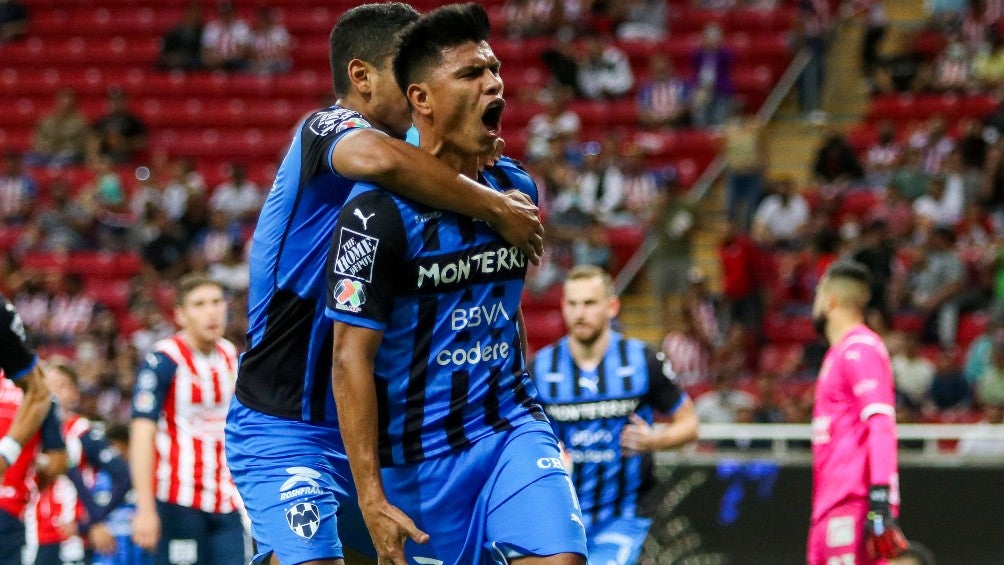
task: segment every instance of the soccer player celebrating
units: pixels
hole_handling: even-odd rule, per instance
[[[133,540],[142,548],[156,552],[156,564],[194,563],[214,565],[244,563],[244,537],[240,514],[235,511],[236,493],[224,455],[224,425],[236,378],[236,348],[222,336],[225,328],[226,306],[221,285],[201,275],[185,275],[177,284],[175,299],[175,321],[182,330],[176,335],[158,342],[144,360],[137,375],[134,392],[129,461],[136,500],[136,513],[133,520]]]
[[[65,445],[60,434],[59,421],[35,353],[28,342],[23,323],[12,304],[0,294],[0,370],[6,378],[0,379],[0,433],[6,433],[0,439],[0,544],[0,565],[21,565],[21,549],[25,544],[25,528],[21,518],[28,503],[31,490],[36,487],[31,468],[40,447],[47,457],[46,474],[53,477],[65,469],[66,456]]]
[[[329,282],[328,310],[335,322],[333,382],[340,423],[362,512],[382,564],[431,563],[462,565],[490,562],[582,564],[585,558],[585,534],[570,481],[561,464],[557,442],[536,399],[533,383],[526,371],[517,319],[527,257],[481,223],[395,196],[373,185],[359,184],[343,209],[331,241],[327,274]],[[483,7],[468,4],[444,6],[425,15],[404,34],[394,64],[395,75],[412,106],[413,120],[420,133],[421,147],[460,173],[477,179],[479,158],[490,153],[499,134],[503,102],[498,60],[488,45],[489,23]],[[535,197],[537,188],[516,163],[504,158],[479,178],[497,190],[516,187]]]
[[[869,300],[870,274],[865,266],[855,262],[841,261],[830,266],[817,288],[813,309],[814,323],[830,344],[816,383],[812,425],[813,463],[813,504],[807,556],[810,565],[883,563],[903,551],[908,546],[894,518],[899,506],[896,433],[893,384],[889,356],[880,337],[864,325],[862,312]]]
[[[401,3],[359,5],[343,14],[330,35],[330,58],[337,103],[307,117],[296,134],[262,210],[253,238],[250,277],[248,351],[241,357],[235,398],[227,421],[227,458],[247,508],[261,561],[271,555],[281,563],[339,563],[343,557],[342,534],[354,549],[373,552],[361,520],[356,520],[361,538],[346,530],[352,505],[343,502],[355,499],[330,387],[332,324],[324,317],[325,295],[324,263],[334,223],[356,180],[370,181],[425,203],[489,222],[504,238],[536,260],[542,249],[542,232],[535,207],[524,194],[491,191],[401,139],[412,124],[407,103],[395,80],[391,67],[397,33],[419,16],[413,8]]]
[[[562,311],[569,335],[537,352],[532,371],[545,409],[573,465],[572,478],[578,494],[589,543],[589,561],[605,565],[629,565],[637,562],[652,520],[639,514],[639,503],[653,482],[651,452],[680,446],[697,438],[698,420],[691,400],[675,381],[662,357],[638,340],[628,338],[612,330],[611,322],[619,314],[619,305],[609,273],[589,265],[572,268],[565,281]],[[656,414],[668,416],[669,423],[655,425],[652,420]]]

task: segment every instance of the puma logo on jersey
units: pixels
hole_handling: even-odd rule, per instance
[[[368,229],[368,220],[373,217],[376,213],[372,213],[365,217],[362,212],[357,208],[354,211],[354,215],[360,219],[363,223],[363,230]]]

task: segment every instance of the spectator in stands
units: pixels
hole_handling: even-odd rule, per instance
[[[746,230],[751,229],[754,214],[762,196],[763,188],[763,167],[767,164],[762,135],[763,123],[755,114],[744,115],[741,111],[736,111],[724,126],[724,149],[723,153],[727,188],[726,207],[728,216]]]
[[[22,165],[22,155],[16,151],[5,151],[3,171],[0,175],[0,224],[5,225],[23,224],[29,218],[37,191],[37,187],[33,178],[24,172]]]
[[[703,269],[695,266],[688,271],[688,289],[683,298],[683,307],[689,311],[694,321],[696,330],[703,341],[713,347],[720,345],[724,337],[719,321],[720,309],[717,298],[710,293],[707,276]]]
[[[650,232],[655,238],[655,245],[648,264],[648,273],[653,293],[656,299],[656,319],[665,330],[669,317],[669,305],[671,301],[677,300],[687,291],[689,283],[687,276],[693,262],[693,244],[692,237],[697,221],[693,204],[680,188],[676,188],[665,200],[665,206],[655,214],[656,221]]]
[[[527,124],[527,154],[533,160],[537,160],[547,157],[551,149],[551,140],[558,140],[564,143],[572,142],[578,135],[581,125],[580,117],[570,108],[571,92],[568,88],[554,87],[541,93],[541,101],[545,107],[543,112],[532,117]]]
[[[540,0],[507,0],[503,8],[503,16],[505,32],[508,38],[514,40],[543,37],[551,33],[556,29],[560,19],[562,3]]]
[[[669,59],[661,53],[654,53],[649,60],[650,73],[648,78],[640,83],[636,95],[636,108],[641,125],[648,128],[675,128],[687,125],[690,120],[690,103],[688,90],[685,81],[676,75]]]
[[[605,271],[610,271],[613,254],[612,250],[604,223],[594,216],[589,216],[583,230],[574,237],[571,246],[572,265],[586,264],[599,267]]]
[[[89,294],[85,293],[82,278],[76,274],[67,274],[62,279],[62,289],[54,294],[50,303],[50,316],[45,330],[50,339],[61,344],[73,344],[80,333],[88,328],[96,311],[96,304]]]
[[[264,199],[261,189],[252,181],[247,179],[244,165],[235,162],[230,164],[230,176],[228,181],[216,187],[209,201],[210,210],[224,212],[229,220],[245,226],[251,226],[256,220]]]
[[[225,251],[222,257],[217,261],[212,263],[207,271],[209,277],[220,284],[230,293],[236,293],[246,291],[249,286],[249,265],[246,259],[243,245],[236,239]],[[246,318],[246,316],[235,316],[239,318]]]
[[[662,351],[665,356],[665,362],[676,376],[678,384],[685,388],[706,384],[710,380],[709,359],[709,353],[711,345],[703,339],[691,312],[684,308],[676,308],[664,323],[669,329],[662,342]]]
[[[948,350],[941,350],[937,358],[936,369],[932,382],[929,398],[932,405],[926,410],[929,412],[955,410],[968,410],[972,403],[972,397],[969,385],[958,366],[954,355]]]
[[[836,183],[848,183],[863,179],[864,172],[856,154],[844,135],[838,131],[832,131],[826,138],[823,144],[818,151],[814,163],[813,169],[814,177],[820,182],[829,184]]]
[[[201,4],[192,1],[186,8],[181,22],[166,33],[162,40],[160,55],[158,65],[165,69],[188,70],[188,71],[200,69],[202,65],[203,14]]]
[[[143,358],[151,351],[154,344],[162,339],[169,337],[175,333],[173,326],[167,321],[161,310],[154,302],[144,301],[132,309],[132,316],[138,321],[139,327],[128,336],[129,342],[136,350],[139,358]]]
[[[140,181],[139,185],[133,192],[129,199],[129,213],[137,220],[143,217],[148,208],[155,207],[160,208],[163,198],[163,189],[158,185],[152,176]]]
[[[922,355],[919,339],[916,335],[908,333],[899,333],[889,339],[890,354],[897,399],[898,403],[910,410],[917,411],[929,400],[929,395],[935,372],[935,367],[933,363]]]
[[[731,51],[722,45],[723,34],[721,28],[713,23],[705,27],[702,33],[701,45],[695,50],[691,57],[691,65],[694,75],[692,81],[692,116],[694,124],[699,127],[708,127],[721,125],[728,114],[734,91],[732,75],[732,64],[734,57]]]
[[[952,230],[945,228],[935,228],[929,236],[928,240],[916,262],[905,277],[900,276],[895,284],[894,303],[898,303],[897,297],[904,296],[906,300],[904,304],[917,309],[926,315],[927,319],[925,337],[936,337],[942,346],[948,348],[954,347],[962,292],[966,283],[966,270],[954,247],[955,237]],[[905,292],[899,289],[905,286]]]
[[[731,320],[740,324],[749,329],[759,329],[761,317],[761,303],[757,273],[759,269],[760,258],[755,244],[737,222],[729,219],[727,232],[718,250],[718,254],[722,272],[722,295],[728,302]]]
[[[163,198],[161,205],[171,220],[178,220],[184,215],[189,199],[203,195],[206,189],[205,182],[201,174],[197,171],[191,158],[183,156],[175,165],[174,178],[164,187]]]
[[[241,71],[248,70],[251,56],[251,31],[246,22],[236,16],[233,5],[228,2],[221,2],[217,8],[218,17],[205,26],[202,37],[202,64],[209,68],[230,71]]]
[[[910,145],[923,151],[923,168],[928,175],[940,172],[942,161],[954,148],[956,142],[948,135],[946,119],[941,115],[935,115],[930,118],[910,135],[909,140]]]
[[[972,203],[979,203],[981,199],[979,173],[975,170],[967,169],[964,164],[963,150],[957,145],[945,158],[942,164],[942,173],[945,179],[946,192],[962,194],[963,206],[967,206]]]
[[[613,44],[611,38],[592,34],[585,38],[584,52],[577,62],[577,78],[580,92],[587,98],[595,100],[604,100],[617,99],[627,95],[634,85],[634,78],[629,59],[625,53]]]
[[[666,196],[665,187],[669,179],[665,179],[663,175],[658,175],[646,166],[645,153],[641,146],[631,143],[626,146],[622,154],[622,177],[623,193],[622,204],[618,220],[636,226],[650,226],[655,220],[655,213],[662,207],[662,203]]]
[[[949,188],[945,176],[940,174],[930,177],[927,193],[914,201],[914,210],[919,225],[923,228],[930,227],[953,228],[961,220],[964,207],[965,197],[963,188],[960,184],[954,183]]]
[[[161,276],[165,280],[173,280],[186,271],[186,244],[183,231],[180,226],[171,220],[163,210],[155,209],[152,213],[151,223],[156,236],[142,248],[142,254],[145,261],[151,265]]]
[[[897,44],[887,50],[892,51],[891,55],[881,57],[879,64],[872,75],[872,86],[875,93],[888,94],[899,92],[918,91],[925,81],[924,70],[925,56],[916,49],[916,34],[906,33],[899,39]]]
[[[989,33],[1002,17],[1000,1],[994,0],[968,0],[966,10],[963,12],[961,30],[963,38],[970,53],[978,53],[985,45]]]
[[[887,325],[891,322],[891,314],[888,303],[888,287],[892,278],[892,270],[896,249],[889,236],[888,223],[883,219],[875,219],[866,224],[862,232],[858,248],[853,254],[853,259],[868,267],[871,277],[870,299],[865,310],[867,319],[872,312],[878,312]]]
[[[258,18],[251,33],[252,68],[256,72],[267,75],[284,73],[292,69],[292,59],[290,54],[292,47],[292,38],[287,29],[277,20],[274,7],[261,7],[258,12]]]
[[[621,5],[622,15],[616,29],[617,39],[626,41],[637,40],[659,41],[665,38],[667,33],[667,4],[665,0],[626,0]]]
[[[194,241],[195,250],[207,266],[223,261],[232,247],[240,244],[240,233],[236,225],[223,210],[213,210],[209,216],[209,224],[207,228],[195,236]]]
[[[920,197],[927,193],[928,178],[923,169],[923,153],[920,148],[909,146],[904,149],[903,158],[899,166],[893,171],[889,187],[900,197],[911,203]]]
[[[864,167],[865,178],[868,185],[874,187],[887,187],[891,181],[893,169],[899,164],[902,153],[902,147],[895,139],[896,131],[891,122],[883,121],[879,127],[879,140],[867,150]]]
[[[1004,82],[1004,30],[991,32],[989,46],[977,53],[973,61],[973,77],[981,89],[989,90],[998,86]]]
[[[27,273],[11,302],[13,303],[24,324],[36,339],[45,340],[45,327],[49,318],[49,307],[52,296],[47,290],[47,286],[43,285],[42,276],[38,273]]]
[[[134,114],[128,111],[126,93],[120,87],[110,87],[107,93],[107,113],[93,125],[93,150],[92,155],[96,157],[106,157],[116,164],[128,163],[135,157],[137,153],[145,149],[147,141],[147,129],[144,123]]]
[[[929,82],[931,89],[940,92],[963,92],[971,87],[973,79],[971,62],[965,46],[960,40],[956,39],[950,42],[936,60],[929,80],[922,77],[921,81]]]
[[[790,177],[773,183],[773,193],[762,201],[755,212],[752,231],[753,239],[765,246],[777,249],[794,249],[800,247],[800,241],[804,235],[810,219],[810,209],[804,197],[796,192],[794,181]]]
[[[583,169],[579,179],[580,206],[581,210],[605,222],[609,220],[622,204],[624,195],[623,176],[620,169],[619,156],[615,154],[611,155],[601,143],[595,141],[591,141],[584,144],[584,156]]]
[[[799,79],[799,98],[802,111],[816,122],[826,117],[822,112],[822,92],[825,76],[826,47],[832,19],[829,2],[825,0],[799,0],[797,4],[797,15],[794,28],[796,50],[801,47],[807,48],[810,55],[809,62]]]
[[[61,89],[55,97],[55,106],[52,112],[42,117],[35,127],[33,152],[29,156],[29,164],[59,166],[80,163],[85,156],[90,130],[86,119],[77,107],[76,93],[70,89]]]
[[[46,235],[45,248],[51,251],[62,251],[77,250],[87,247],[91,242],[95,228],[95,220],[93,210],[73,198],[69,181],[65,178],[56,178],[50,186],[52,200],[51,205],[40,211],[35,221],[42,229]]]
[[[967,172],[971,173],[977,178],[984,168],[989,147],[983,133],[983,126],[977,120],[966,119],[961,122],[960,127],[962,134],[958,141],[957,148],[961,154],[963,169]]]
[[[24,5],[20,2],[16,0],[0,0],[0,45],[12,42],[26,36],[29,21],[28,17],[28,13]]]
[[[994,337],[991,349],[990,363],[977,380],[976,385],[977,399],[984,405],[1004,406],[1004,336],[999,331]]]

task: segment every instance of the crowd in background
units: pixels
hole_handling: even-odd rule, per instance
[[[772,341],[767,327],[776,315],[807,319],[814,288],[826,266],[838,256],[852,256],[870,266],[875,277],[870,322],[888,337],[904,421],[946,417],[1004,405],[1004,272],[1004,110],[983,120],[953,123],[937,116],[902,129],[882,123],[877,143],[860,151],[835,130],[818,151],[811,189],[767,176],[762,123],[735,95],[731,53],[717,24],[706,25],[692,54],[690,73],[678,73],[667,54],[653,53],[645,74],[634,71],[617,41],[665,39],[667,6],[664,1],[568,2],[509,0],[504,8],[504,35],[513,39],[555,38],[542,57],[553,79],[531,96],[545,108],[527,123],[525,162],[542,188],[541,209],[547,220],[548,244],[544,265],[530,271],[529,291],[545,294],[571,265],[586,263],[616,269],[608,229],[629,226],[652,234],[657,244],[645,272],[666,334],[661,346],[674,371],[693,394],[703,422],[809,422],[812,384],[826,346],[817,340]],[[6,152],[0,182],[0,222],[23,230],[0,258],[0,290],[11,297],[40,347],[75,358],[83,391],[83,415],[114,421],[126,420],[136,366],[155,341],[174,332],[167,283],[187,271],[204,271],[224,285],[231,301],[227,338],[241,346],[246,328],[248,238],[267,190],[247,177],[247,163],[233,162],[227,180],[210,186],[196,156],[170,155],[148,144],[150,128],[129,109],[128,92],[110,84],[105,115],[92,123],[80,112],[72,90],[57,93],[52,112],[37,122],[31,152]],[[799,0],[791,47],[808,47],[814,60],[800,82],[801,110],[818,120],[827,37],[838,15],[863,13],[869,27],[861,54],[875,92],[928,89],[959,93],[986,92],[1000,84],[1001,30],[989,4],[976,0],[960,7],[933,9],[931,28],[945,38],[945,51],[930,62],[919,59],[912,77],[905,79],[895,58],[877,49],[886,29],[880,3],[852,3],[843,9],[819,0]],[[577,100],[633,100],[639,121],[626,131],[669,131],[703,127],[720,135],[725,162],[726,222],[717,244],[717,265],[695,264],[695,233],[707,227],[672,166],[651,167],[644,149],[622,129],[613,128],[597,139],[586,138],[572,103]],[[157,67],[170,70],[280,73],[290,69],[295,42],[271,9],[261,9],[253,26],[238,18],[232,5],[223,2],[210,22],[194,3],[164,38]],[[125,308],[111,308],[100,299],[102,282],[78,275],[20,268],[28,254],[95,251],[137,254],[141,266],[123,288]],[[958,344],[959,319],[973,311],[990,313],[989,329],[965,348]],[[699,0],[702,10],[776,9],[773,1],[734,2]],[[24,34],[26,29],[1,24],[0,42]],[[68,171],[89,168],[86,183]],[[965,73],[951,69],[963,52]],[[903,317],[922,321],[903,332]]]

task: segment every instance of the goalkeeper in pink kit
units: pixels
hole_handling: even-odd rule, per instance
[[[809,565],[857,565],[880,563],[905,551],[907,543],[895,520],[899,504],[894,390],[889,356],[880,337],[863,324],[863,309],[869,300],[870,274],[866,267],[855,262],[839,261],[830,267],[818,286],[813,307],[813,321],[830,345],[817,380],[812,425],[813,463],[813,504],[807,556]]]

